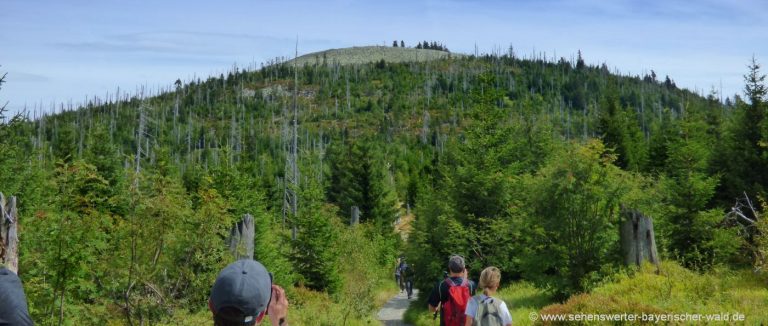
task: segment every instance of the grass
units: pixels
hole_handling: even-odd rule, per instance
[[[371,313],[363,317],[355,316],[354,307],[348,302],[338,302],[326,294],[301,288],[296,288],[297,298],[296,305],[292,301],[288,319],[292,325],[348,325],[352,326],[359,325],[377,325],[376,314],[381,307],[393,296],[399,291],[392,282],[388,282],[375,290],[374,302],[375,308]]]
[[[387,62],[415,62],[428,61],[452,57],[463,57],[463,54],[450,53],[442,51],[427,49],[404,48],[383,46],[365,46],[361,47],[357,47],[334,49],[302,55],[295,60],[298,65],[311,64],[323,64],[324,57],[326,63],[331,64],[335,62],[342,64],[361,64],[375,62],[379,61],[383,59]],[[292,65],[293,60],[287,62]]]
[[[748,270],[736,271],[725,269],[718,269],[702,274],[684,268],[673,262],[662,263],[662,272],[657,275],[654,267],[646,265],[633,275],[617,275],[615,281],[599,286],[590,293],[574,296],[564,303],[551,305],[544,308],[541,313],[550,314],[589,313],[602,314],[631,312],[638,314],[702,314],[739,313],[745,315],[746,323],[751,325],[768,324],[768,279],[765,275],[757,275]]]

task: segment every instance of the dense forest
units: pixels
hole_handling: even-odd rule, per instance
[[[510,49],[509,53],[448,58],[424,62],[345,64],[331,60],[298,66],[278,60],[253,71],[234,67],[226,74],[204,80],[178,81],[169,89],[128,93],[120,90],[79,106],[61,105],[46,113],[34,112],[4,118],[0,130],[0,192],[18,197],[21,246],[20,269],[33,318],[41,324],[169,323],[171,319],[207,317],[205,301],[218,271],[232,261],[225,244],[231,226],[248,213],[256,219],[255,254],[287,289],[297,311],[312,309],[312,298],[327,296],[335,306],[344,322],[367,318],[375,307],[376,290],[390,277],[396,256],[403,254],[415,266],[417,287],[427,292],[442,275],[449,254],[464,255],[473,276],[490,264],[501,268],[505,282],[524,280],[544,289],[558,301],[595,288],[625,268],[620,250],[621,206],[653,217],[660,256],[698,274],[721,268],[765,271],[768,224],[761,218],[768,180],[768,119],[765,77],[754,57],[745,73],[744,98],[735,95],[724,101],[714,90],[705,96],[677,87],[669,77],[619,75],[603,65],[586,65],[580,52],[576,58],[519,57]],[[415,216],[410,234],[402,236],[393,230],[406,216]],[[340,325],[338,319],[314,321]]]

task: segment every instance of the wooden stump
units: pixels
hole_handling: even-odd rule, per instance
[[[648,261],[657,266],[657,273],[660,269],[657,249],[656,245],[652,219],[643,215],[639,212],[622,207],[622,215],[624,219],[621,226],[621,241],[622,251],[627,265],[641,265],[643,261]]]
[[[350,225],[353,226],[357,225],[359,223],[360,211],[358,206],[352,206],[351,209],[351,214]]]
[[[245,214],[242,220],[234,225],[230,231],[229,244],[230,250],[236,260],[243,259],[253,259],[254,249],[255,229],[253,216],[249,214]]]
[[[15,273],[18,273],[18,235],[17,231],[18,225],[18,218],[16,202],[16,197],[7,198],[0,192],[0,264],[5,265],[7,268]]]

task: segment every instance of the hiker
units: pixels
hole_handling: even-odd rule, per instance
[[[212,288],[208,304],[213,316],[215,326],[246,325],[260,324],[266,313],[269,317],[272,326],[285,326],[288,306],[288,302],[283,289],[279,286],[272,283],[272,276],[261,263],[250,259],[241,259],[225,267],[219,274]]]
[[[413,276],[414,274],[412,265],[408,264],[404,259],[401,263],[400,269],[400,277],[404,287],[407,294],[408,299],[411,299],[413,292]]]
[[[0,267],[0,325],[14,325],[25,326],[34,324],[29,314],[26,297],[19,277],[12,271],[4,267]]]
[[[399,276],[399,285],[401,292],[400,290],[401,293],[405,291],[406,287],[405,280],[403,276],[403,270],[406,263],[405,258],[406,257],[401,257],[399,261],[399,263],[397,269]]]
[[[512,318],[508,308],[503,300],[494,297],[499,286],[501,278],[501,274],[498,268],[492,266],[484,269],[481,273],[479,281],[479,287],[482,291],[482,293],[472,297],[467,304],[466,311],[466,319],[465,326],[512,326]]]
[[[400,272],[401,262],[401,258],[397,258],[396,265],[394,273],[396,282],[396,283],[400,286],[401,294],[403,290],[402,285],[400,281],[401,274]]]
[[[440,326],[463,326],[465,323],[465,314],[467,302],[475,292],[476,286],[472,281],[468,279],[464,259],[460,256],[454,255],[449,258],[448,267],[448,277],[436,284],[431,293],[428,299],[428,305],[430,312],[434,313],[438,311],[438,306],[440,306]]]

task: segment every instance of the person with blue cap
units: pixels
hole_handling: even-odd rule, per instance
[[[209,307],[213,314],[214,325],[219,326],[242,325],[255,325],[260,323],[266,314],[270,320],[272,326],[283,326],[288,325],[286,321],[288,302],[283,289],[279,286],[272,283],[272,276],[261,263],[250,259],[241,259],[225,267],[219,274],[212,288],[209,300]]]

